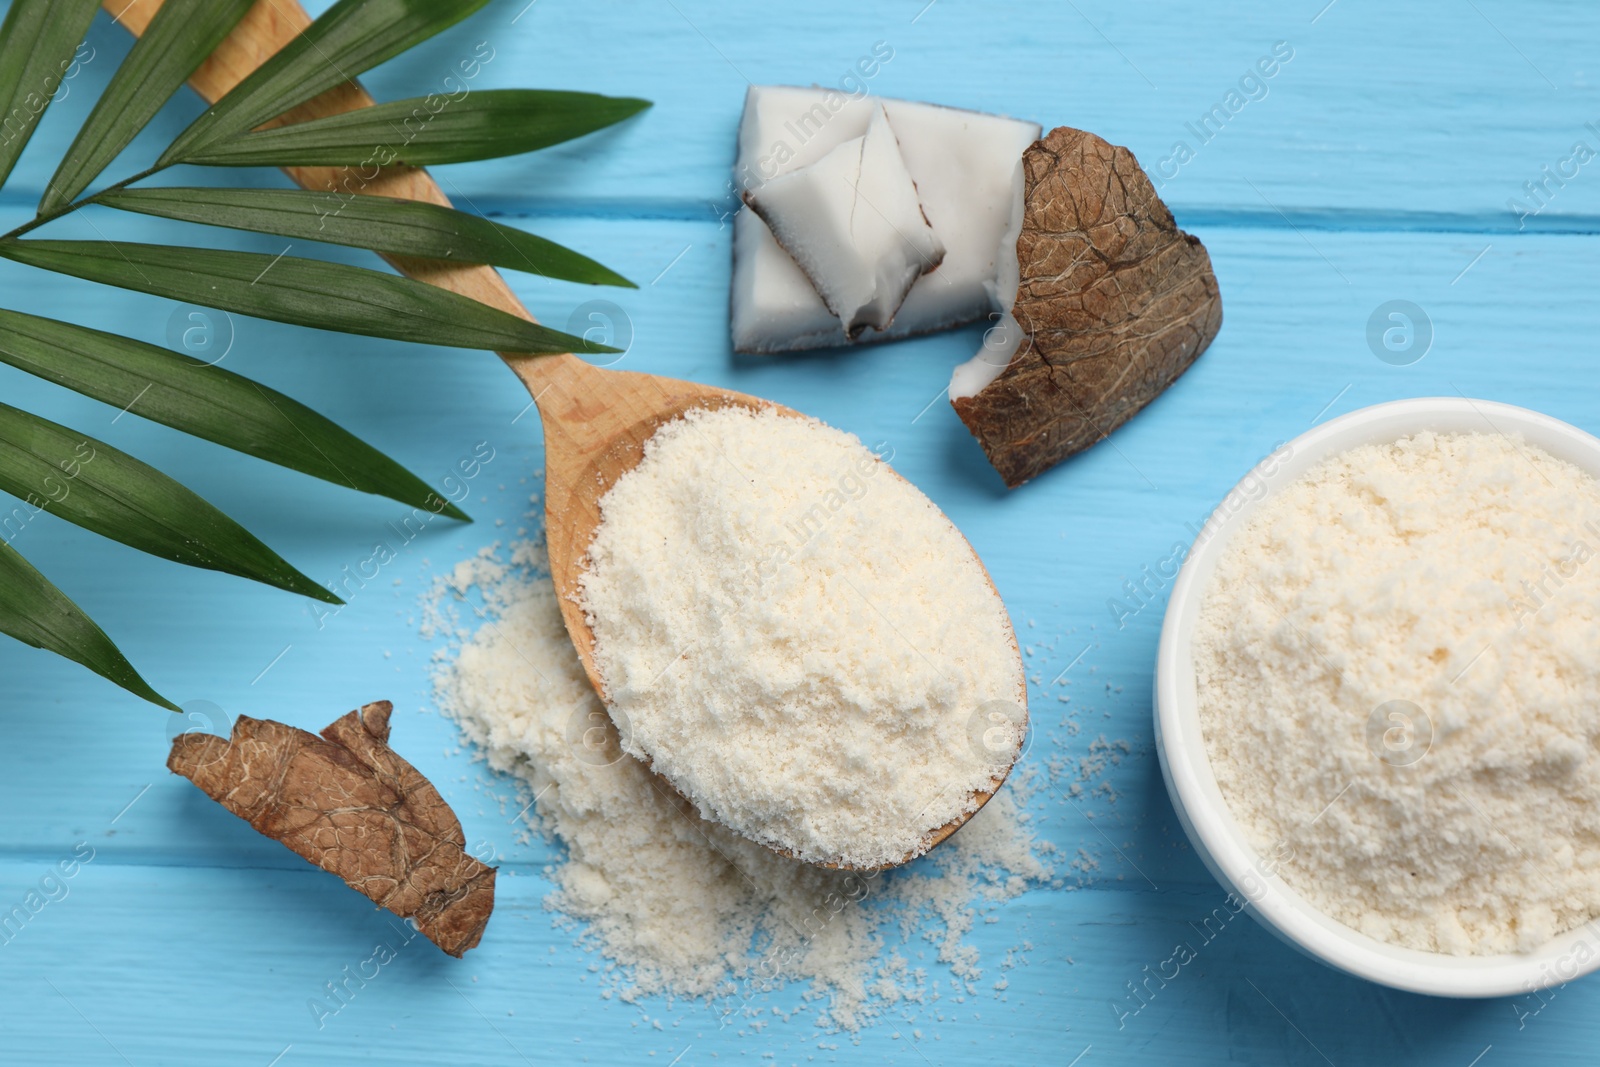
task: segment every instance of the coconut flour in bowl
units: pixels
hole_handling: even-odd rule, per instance
[[[1600,487],[1591,475],[1511,435],[1419,433],[1389,444],[1361,446],[1326,460],[1262,502],[1226,544],[1206,593],[1192,644],[1200,717],[1210,763],[1223,797],[1261,861],[1315,907],[1357,930],[1395,945],[1458,955],[1528,952],[1600,915],[1600,563]]]
[[[595,638],[595,660],[626,751],[646,760],[707,816],[756,841],[808,861],[876,869],[925,852],[935,831],[971,813],[1007,773],[1026,726],[1024,675],[1007,613],[977,557],[958,530],[927,498],[851,435],[809,418],[736,407],[695,410],[662,426],[647,442],[642,460],[606,493],[581,590]]]

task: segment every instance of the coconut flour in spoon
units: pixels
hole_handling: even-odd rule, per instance
[[[990,789],[1010,765],[1025,725],[1023,672],[1006,612],[971,547],[940,510],[854,437],[812,419],[728,407],[694,411],[663,426],[647,443],[643,460],[604,495],[581,600],[595,634],[595,660],[626,751],[648,762],[710,818],[756,841],[806,860],[867,868],[894,864],[926,851],[934,831],[975,810],[975,792]]]

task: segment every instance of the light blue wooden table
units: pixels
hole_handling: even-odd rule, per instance
[[[455,201],[575,245],[641,282],[639,292],[592,292],[509,276],[532,310],[558,327],[587,299],[615,300],[634,330],[624,366],[724,385],[776,399],[895,449],[896,466],[957,520],[989,565],[1047,681],[1071,663],[1080,735],[1060,729],[1053,689],[1035,695],[1040,731],[1028,760],[1077,759],[1096,735],[1129,740],[1133,753],[1104,775],[1117,793],[1074,810],[1037,798],[1037,827],[1069,855],[1081,848],[1100,862],[1082,888],[1029,891],[974,934],[992,972],[1006,946],[1034,943],[1006,989],[841,1038],[819,1039],[803,1016],[740,1033],[701,1004],[602,1001],[585,955],[543,910],[545,847],[517,844],[497,799],[506,795],[428,704],[428,645],[417,636],[417,597],[434,574],[519,525],[541,461],[538,426],[519,387],[491,355],[340,337],[239,318],[228,365],[307,400],[435,482],[484,439],[497,457],[472,488],[472,527],[434,526],[326,626],[297,598],[153,560],[41,517],[16,545],[97,616],[157,687],[173,696],[313,728],[373,698],[396,701],[396,743],[454,802],[471,840],[490,840],[503,856],[498,908],[483,946],[458,963],[422,946],[405,952],[320,1030],[305,1003],[390,929],[363,899],[247,828],[164,768],[167,716],[53,657],[0,642],[0,906],[9,908],[82,841],[95,857],[0,953],[0,1061],[19,1064],[680,1063],[712,1062],[1434,1064],[1456,1067],[1593,1061],[1600,1036],[1600,982],[1580,981],[1542,997],[1459,1003],[1396,993],[1325,970],[1246,922],[1234,923],[1136,1015],[1120,1021],[1110,1006],[1223,898],[1177,828],[1151,748],[1150,683],[1160,605],[1116,624],[1105,603],[1144,565],[1159,562],[1261,454],[1319,420],[1387,398],[1457,392],[1530,406],[1600,432],[1593,290],[1600,259],[1600,161],[1528,195],[1582,141],[1600,151],[1600,9],[1591,4],[1464,0],[1401,6],[1369,0],[1124,5],[1105,0],[991,4],[962,0],[725,5],[696,0],[497,0],[485,13],[366,79],[380,98],[415,95],[481,40],[494,47],[488,82],[646,95],[657,107],[620,129],[534,156],[437,171]],[[1179,384],[1113,438],[1018,491],[1006,492],[938,394],[977,339],[970,330],[856,353],[767,361],[732,358],[726,335],[728,171],[745,82],[831,83],[880,40],[895,52],[870,85],[877,92],[1082,126],[1135,150],[1177,215],[1210,248],[1226,306],[1221,336]],[[175,473],[321,580],[336,578],[405,509],[274,470],[6,371],[0,395],[81,427]],[[0,303],[164,340],[174,304],[0,265]],[[89,36],[94,53],[0,197],[0,226],[16,224],[129,42],[103,15]],[[1431,350],[1408,367],[1380,361],[1366,340],[1374,309],[1397,298],[1420,305],[1432,326]],[[1280,40],[1294,55],[1204,144],[1190,129]],[[127,173],[199,111],[187,92],[112,171]],[[132,240],[174,232],[131,217],[95,221]],[[276,253],[277,242],[194,230],[197,239]]]

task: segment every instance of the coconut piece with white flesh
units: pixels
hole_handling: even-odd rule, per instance
[[[1171,385],[1207,347],[1221,326],[1222,310],[1219,288],[1203,243],[1181,230],[1130,151],[1084,131],[1061,126],[1029,148],[1023,157],[1024,211],[1011,265],[995,288],[1005,314],[1002,324],[987,333],[983,350],[955,370],[950,387],[950,401],[1007,485],[1013,487],[1105,437]]]
[[[833,89],[753,86],[748,90],[740,132],[736,182],[742,191],[760,198],[762,186],[818,161],[842,143],[864,135],[880,107],[893,133],[925,218],[947,251],[939,268],[916,279],[887,329],[864,327],[854,339],[762,219],[751,210],[735,216],[731,319],[734,350],[749,353],[775,353],[861,343],[930,332],[986,318],[995,310],[998,276],[1011,256],[1022,211],[1021,156],[1042,130],[1036,123],[916,102],[855,97]]]
[[[744,192],[745,203],[765,222],[775,239],[797,264],[851,339],[867,329],[887,330],[915,280],[940,265],[946,250],[929,224],[883,107],[874,110],[864,135],[844,141],[817,161]]]

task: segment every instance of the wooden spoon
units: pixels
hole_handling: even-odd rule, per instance
[[[640,463],[644,444],[660,426],[694,408],[734,405],[798,416],[794,410],[738,392],[648,374],[600,369],[571,354],[540,356],[500,352],[537,404],[544,428],[546,537],[551,571],[562,614],[588,678],[603,699],[606,692],[594,660],[594,635],[577,600],[588,547],[601,520],[599,500],[620,476]],[[216,101],[312,22],[296,0],[260,0],[189,80],[192,87],[207,103]],[[524,318],[534,320],[493,267],[388,255],[384,257],[400,272]],[[450,201],[424,169],[392,164],[354,191],[450,206]],[[370,106],[375,102],[357,82],[344,83],[299,106],[268,125],[298,122]],[[104,8],[136,35],[143,33],[160,5],[146,0],[103,0]],[[302,188],[321,190],[345,187],[353,172],[335,167],[288,167],[285,171]],[[974,793],[975,808],[932,833],[929,849],[945,841],[991,798],[1009,773],[1010,762],[985,790]],[[1011,648],[1021,664],[1014,634]]]

